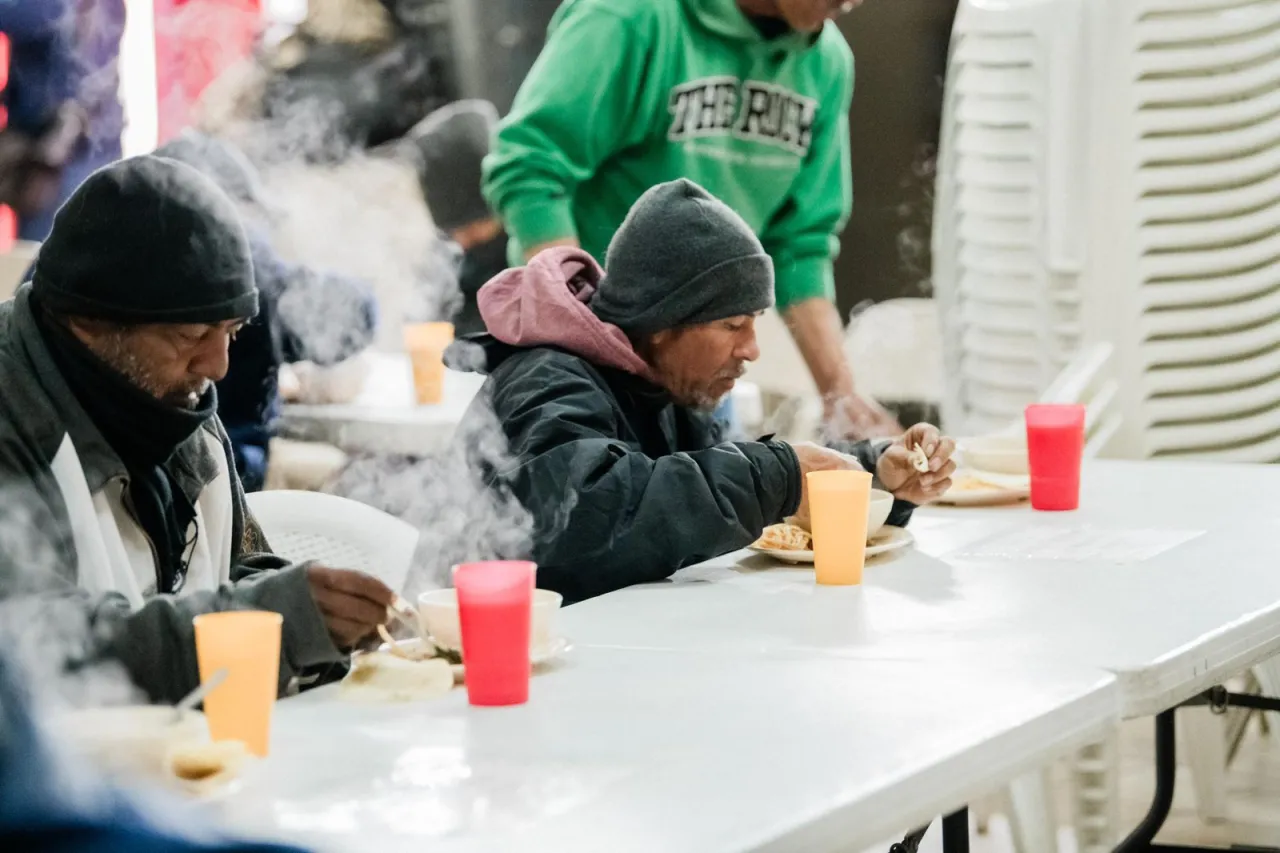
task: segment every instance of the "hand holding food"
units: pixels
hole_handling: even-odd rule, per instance
[[[387,609],[396,601],[397,595],[378,579],[359,571],[328,568],[316,565],[309,568],[307,574],[312,596],[336,645],[343,649],[350,649],[375,632],[378,626],[387,622]]]
[[[879,460],[876,474],[881,484],[897,498],[917,504],[927,503],[939,497],[949,489],[956,466],[952,458],[956,447],[953,439],[942,436],[936,427],[928,424],[919,424],[909,429],[889,446]]]

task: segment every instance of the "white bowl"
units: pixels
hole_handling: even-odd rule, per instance
[[[885,525],[893,507],[894,499],[892,493],[872,488],[868,510],[867,537],[868,541],[875,536]]]
[[[462,644],[456,590],[451,588],[428,591],[418,596],[418,612],[422,630],[437,646],[450,651],[460,651]],[[562,603],[562,596],[558,593],[539,589],[534,591],[532,612],[531,655],[536,656],[548,649],[558,635],[555,630],[555,616]]]
[[[961,444],[965,465],[974,470],[1001,474],[1022,475],[1029,473],[1029,466],[1025,436],[984,436],[963,440]]]
[[[67,742],[72,750],[86,758],[104,772],[116,775],[141,777],[166,781],[170,779],[168,756],[175,747],[194,745],[208,740],[208,729],[204,716],[197,712],[186,712],[175,722],[173,708],[168,706],[131,705],[115,707],[82,709],[68,712],[53,722],[52,734]]]

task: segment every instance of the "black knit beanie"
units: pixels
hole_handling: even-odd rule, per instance
[[[33,294],[45,307],[65,315],[127,323],[174,323],[213,324],[256,315],[258,299],[248,241],[232,202],[207,178],[188,165],[153,155],[123,160],[93,173],[57,212],[50,235],[39,251],[33,278]]]
[[[482,161],[490,151],[491,137],[498,120],[496,108],[490,103],[482,100],[463,100],[434,111],[409,132],[409,136],[417,150],[420,168],[420,182],[427,205],[435,224],[444,231],[450,231],[490,217],[491,213],[481,193]]]
[[[774,305],[774,265],[750,227],[734,211],[691,180],[681,179],[651,187],[633,206],[611,242],[606,257],[606,274],[590,306],[598,317],[631,333],[644,334],[758,312]]]

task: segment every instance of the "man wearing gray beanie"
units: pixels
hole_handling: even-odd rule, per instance
[[[490,333],[458,341],[447,354],[451,366],[489,374],[486,385],[458,432],[464,453],[470,424],[498,416],[516,463],[508,470],[483,472],[493,487],[513,492],[535,519],[531,557],[539,564],[538,583],[574,602],[633,584],[659,580],[685,566],[747,546],[768,526],[795,515],[804,524],[808,514],[803,474],[823,469],[865,469],[898,498],[889,523],[905,524],[914,504],[930,501],[949,488],[954,444],[929,425],[919,425],[889,444],[861,442],[834,449],[775,441],[725,442],[712,412],[758,354],[754,319],[773,304],[773,264],[756,236],[738,215],[695,183],[682,179],[652,187],[633,206],[608,249],[605,271],[583,249],[556,246],[535,256],[526,267],[506,271],[481,288],[478,305]],[[927,472],[913,468],[909,452],[919,446],[929,455]]]
[[[256,314],[259,298],[248,241],[230,199],[191,166],[149,155],[118,162],[91,175],[56,214],[51,234],[40,250],[32,280],[0,307],[0,558],[0,599],[6,606],[8,629],[63,632],[42,645],[51,655],[74,652],[75,660],[51,661],[55,668],[106,659],[118,662],[153,701],[173,703],[200,683],[192,617],[217,611],[251,609],[281,613],[280,688],[312,668],[329,669],[382,621],[394,594],[378,580],[360,573],[308,564],[293,566],[272,554],[247,508],[226,431],[217,415],[215,383],[227,373],[229,340]],[[40,618],[58,607],[61,619]],[[17,625],[25,613],[33,624]]]

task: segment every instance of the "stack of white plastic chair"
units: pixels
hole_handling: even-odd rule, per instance
[[[1280,249],[1280,2],[1273,0],[1132,0],[1103,5],[1125,7],[1124,14],[1105,14],[1108,50],[1097,52],[1099,82],[1112,94],[1097,103],[1092,210],[1109,210],[1109,218],[1091,223],[1084,319],[1087,327],[1117,344],[1126,422],[1113,449],[1126,457],[1169,457],[1269,463],[1280,460]]]
[[[1000,5],[962,2],[953,34],[937,180],[933,254],[935,294],[942,319],[944,359],[948,371],[943,402],[944,426],[958,435],[997,431],[1020,416],[1068,363],[1083,340],[1080,325],[1082,246],[1075,181],[1087,160],[1071,130],[1074,94],[1087,67],[1080,40],[1081,18],[1078,0],[1014,0]]]
[[[1280,461],[1280,156],[1280,0],[961,0],[953,38],[939,163],[934,242],[935,291],[941,307],[948,376],[943,423],[957,434],[998,429],[1044,392],[1057,368],[1078,348],[1095,341],[1112,344],[1118,421],[1107,437],[1107,455],[1263,462]],[[1221,730],[1184,711],[1201,816],[1223,816]],[[1079,776],[1098,778],[1108,749],[1082,760]],[[1105,842],[1104,808],[1080,848]],[[1263,685],[1280,680],[1273,662],[1255,671]]]
[[[1280,2],[1264,0],[1013,0],[995,5],[964,0],[958,14],[947,86],[935,219],[935,285],[943,319],[948,382],[944,411],[949,429],[969,433],[997,428],[1032,401],[1083,342],[1113,343],[1123,423],[1108,452],[1130,458],[1166,457],[1263,462],[1280,461],[1280,285],[1275,263],[1280,257]]]

